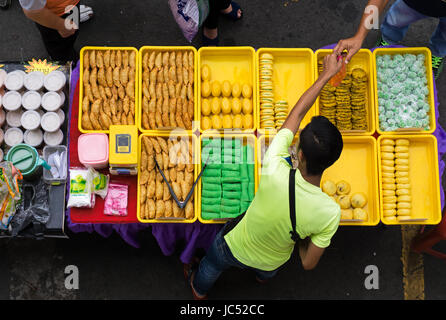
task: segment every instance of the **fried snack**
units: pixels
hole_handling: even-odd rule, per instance
[[[359,220],[367,220],[367,214],[363,209],[359,208],[355,208],[353,211],[353,218]]]
[[[155,199],[157,200],[161,200],[163,199],[164,191],[163,182],[158,180],[157,179],[156,184]]]
[[[156,218],[160,218],[164,216],[165,208],[164,201],[162,200],[157,200],[156,203]]]
[[[172,188],[175,194],[178,199],[183,199],[182,189],[180,183],[176,181],[173,181],[171,185]]]
[[[151,71],[154,68],[155,64],[155,59],[156,61],[155,55],[155,51],[152,51],[148,60],[148,66]]]
[[[156,127],[161,128],[165,127],[164,126],[162,119],[162,115],[159,111],[155,112],[155,119]]]
[[[91,68],[95,68],[96,66],[96,54],[94,50],[92,50],[91,52],[90,50],[89,57],[89,63]]]
[[[180,50],[180,52],[177,52],[176,57],[176,67],[182,67],[182,60],[183,54]]]
[[[365,194],[361,193],[356,193],[352,195],[351,200],[351,204],[353,208],[362,208],[366,205],[367,201],[367,198]]]
[[[127,66],[125,67],[120,69],[120,75],[119,80],[120,78],[120,83],[124,86],[126,86],[129,80],[129,67]]]
[[[90,71],[89,67],[85,67],[84,71],[83,72],[83,83],[85,84],[89,84],[90,76]]]
[[[322,185],[322,191],[329,195],[330,196],[334,196],[336,193],[337,189],[336,184],[332,181],[330,180],[326,180]]]
[[[141,185],[140,188],[140,204],[144,204],[146,200],[146,185]]]
[[[166,182],[163,182],[163,201],[166,201],[171,199],[171,195],[170,191]]]
[[[128,51],[124,51],[122,55],[122,63],[124,68],[125,68],[129,66],[129,53]]]
[[[104,66],[104,57],[102,51],[98,51],[96,55],[96,64],[99,69],[103,68]]]
[[[155,112],[151,112],[150,114],[149,112],[148,118],[149,124],[151,129],[156,129],[156,123]]]
[[[122,65],[122,55],[121,51],[117,50],[119,51],[116,51],[116,57],[115,59],[116,67],[120,68]]]
[[[89,68],[90,66],[89,57],[89,53],[90,52],[86,51],[84,53],[83,59],[83,63],[85,68]]]
[[[182,64],[182,66],[188,68],[189,66],[188,54],[186,51],[183,55]]]
[[[135,82],[133,81],[129,81],[127,84],[126,89],[126,93],[130,98],[133,102],[135,99]]]
[[[154,219],[156,216],[156,205],[154,200],[152,199],[148,199],[146,203],[146,217],[147,215],[149,219]]]
[[[107,50],[104,54],[104,67],[107,68],[110,66],[110,60],[111,54],[110,50]]]
[[[351,209],[341,209],[341,220],[349,220],[353,219],[353,210]]]
[[[336,191],[338,195],[345,195],[349,193],[351,189],[350,184],[348,182],[344,181],[339,181],[336,185],[337,191]]]
[[[90,119],[90,117],[88,112],[83,112],[82,117],[82,128],[86,130],[94,130],[93,124],[92,123]]]
[[[112,123],[111,119],[106,113],[102,112],[101,111],[99,119],[101,126],[103,130],[108,130],[110,126]]]
[[[154,180],[149,180],[146,189],[146,195],[147,199],[153,199],[155,197],[156,189],[156,181]]]
[[[115,68],[116,66],[116,51],[112,50],[110,54],[110,67]]]
[[[346,209],[350,208],[351,204],[350,196],[348,195],[340,195],[337,200],[338,204],[340,205],[341,209]]]
[[[120,87],[121,86],[120,79],[120,69],[119,67],[115,67],[113,71],[113,83],[116,87]]]
[[[156,68],[160,69],[162,66],[162,53],[160,52],[156,55],[155,59],[154,64]]]
[[[145,171],[142,171],[140,175],[139,184],[142,185],[146,184],[148,182],[149,178],[149,173],[146,169]]]
[[[151,141],[154,149],[156,153],[161,153],[162,150],[156,138],[150,137],[152,138],[149,138]]]
[[[194,207],[192,201],[188,201],[185,208],[185,213],[186,219],[192,219],[194,216]]]

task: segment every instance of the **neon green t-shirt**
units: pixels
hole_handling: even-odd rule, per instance
[[[277,133],[264,156],[259,188],[244,218],[239,222],[237,226],[226,235],[225,239],[234,257],[245,265],[265,271],[275,270],[289,260],[295,245],[291,238],[289,233],[292,229],[289,213],[289,197],[288,186],[290,165],[284,158],[289,156],[288,149],[293,140],[293,133],[288,129],[282,129]],[[337,230],[340,220],[340,206],[319,188],[304,180],[299,170],[296,170],[295,182],[296,212],[296,231],[302,239],[308,237],[317,247],[324,248],[329,246],[332,237]]]

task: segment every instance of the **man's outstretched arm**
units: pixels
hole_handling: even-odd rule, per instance
[[[296,134],[304,117],[316,100],[325,84],[341,69],[343,63],[343,59],[338,59],[337,54],[333,53],[325,56],[323,64],[323,71],[315,82],[300,98],[296,104],[290,112],[287,118],[281,128],[286,128],[292,131],[294,135]]]

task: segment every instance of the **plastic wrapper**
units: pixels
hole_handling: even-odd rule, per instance
[[[93,178],[90,170],[83,168],[78,168],[74,167],[70,169],[70,184],[69,197],[67,205],[68,208],[73,207],[86,207],[90,208],[94,207],[94,194],[92,186],[92,182]]]
[[[109,181],[109,175],[105,175],[101,173],[100,173],[92,168],[89,168],[90,173],[92,177],[93,191],[93,193],[98,195],[103,199],[105,199],[107,195],[108,191]]]
[[[109,189],[104,205],[104,214],[108,215],[121,216],[127,216],[128,194],[128,185],[123,184],[109,183]]]
[[[1,173],[0,178],[0,200],[1,204],[0,215],[0,230],[8,230],[10,226],[11,221],[15,215],[17,206],[21,200],[21,196],[20,183],[22,179],[22,176],[19,171],[16,170],[12,163],[7,161],[2,161],[4,162],[0,162],[0,169]]]

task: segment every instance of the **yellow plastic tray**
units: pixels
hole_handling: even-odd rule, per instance
[[[257,115],[256,107],[258,99],[257,95],[256,86],[255,50],[251,47],[201,47],[198,51],[198,70],[197,74],[198,92],[198,105],[197,103],[198,118],[200,122],[200,132],[204,132],[201,127],[201,68],[203,64],[207,64],[211,70],[211,80],[217,80],[221,82],[227,80],[233,83],[237,80],[240,84],[247,83],[252,86],[253,125],[252,129],[225,129],[224,132],[237,133],[251,133],[255,131]],[[224,131],[222,129],[218,131]]]
[[[315,58],[312,49],[304,48],[289,49],[285,48],[259,48],[256,54],[256,69],[257,91],[257,96],[260,97],[260,80],[259,67],[261,54],[266,53],[272,54],[274,58],[273,67],[273,91],[275,100],[287,100],[290,111],[302,95],[313,83],[315,78],[314,71]],[[258,132],[263,134],[276,132],[276,130],[260,129],[260,99],[258,98],[257,107],[257,122],[256,124]],[[310,122],[312,117],[316,115],[316,109],[314,104],[301,123],[301,129]]]
[[[432,225],[438,224],[442,217],[439,178],[437,139],[432,135],[383,135],[378,138],[378,150],[379,178],[382,174],[381,160],[381,140],[387,138],[395,139],[402,138],[410,140],[409,155],[409,176],[411,185],[412,207],[412,218],[422,220],[420,221],[389,222],[384,216],[382,210],[383,204],[382,193],[380,190],[380,209],[381,219],[384,224],[393,225],[413,224]],[[380,189],[382,191],[382,182],[380,177]]]
[[[194,170],[194,182],[198,176],[197,171],[197,156],[198,158],[197,150],[198,152],[197,146],[198,138],[194,135],[187,134],[183,133],[176,133],[160,132],[158,133],[144,133],[139,136],[138,151],[138,175],[137,212],[137,216],[138,220],[142,223],[192,223],[197,220],[198,204],[199,201],[197,188],[200,182],[198,182],[194,190],[193,200],[194,202],[194,219],[176,218],[147,219],[143,219],[140,215],[140,186],[139,182],[140,174],[140,160],[142,143],[142,139],[144,136],[155,137],[157,136],[160,137],[176,139],[179,137],[189,137],[192,141],[193,152]]]
[[[199,119],[197,113],[198,88],[197,81],[197,63],[198,59],[197,48],[190,46],[144,46],[139,49],[138,56],[139,65],[138,72],[139,81],[138,90],[138,120],[137,124],[140,131],[144,133],[167,132],[172,131],[181,132],[183,131],[189,134],[198,130],[198,121]],[[171,52],[174,51],[178,52],[193,51],[194,55],[194,117],[193,121],[192,130],[188,130],[181,128],[160,128],[156,130],[148,130],[143,128],[142,123],[142,62],[143,56],[146,51],[150,51],[163,52],[167,51]]]
[[[211,137],[212,138],[238,138],[243,140],[243,146],[248,144],[252,146],[254,150],[254,158],[255,162],[254,166],[255,182],[255,192],[257,192],[258,182],[258,172],[257,165],[258,167],[257,150],[257,139],[255,135],[251,134],[222,134],[215,130],[211,133],[210,130],[200,136],[198,146],[198,168],[197,173],[201,172],[202,167],[201,162],[201,149],[202,139]],[[198,184],[198,195],[197,199],[198,207],[198,219],[201,223],[208,224],[222,224],[226,223],[229,219],[218,219],[206,220],[201,217],[201,178]]]
[[[368,201],[364,209],[368,214],[368,219],[365,221],[341,220],[340,225],[365,226],[373,226],[378,224],[380,220],[378,205],[379,201],[376,155],[376,140],[370,136],[343,136],[344,147],[340,158],[329,168],[324,173],[321,180],[321,183],[327,180],[332,180],[335,184],[342,179],[350,183],[351,187],[350,195],[357,192],[362,192],[367,195]],[[259,166],[268,147],[274,137],[271,135],[265,135],[258,138],[258,152]],[[293,147],[298,140],[297,136],[293,142]],[[262,179],[260,175],[259,182]],[[260,174],[261,168],[258,171]]]
[[[136,71],[140,69],[138,61],[138,50],[133,47],[106,47],[88,46],[82,48],[80,52],[80,63],[79,94],[79,103],[78,124],[78,128],[80,132],[85,133],[109,133],[109,130],[87,130],[82,128],[82,113],[83,89],[83,73],[84,67],[83,60],[84,52],[89,50],[104,51],[110,50],[133,51],[136,53],[136,58],[135,65],[136,65],[135,80],[135,125],[139,124],[138,123],[138,109],[139,101],[138,97],[139,77],[139,73]]]
[[[407,134],[430,134],[434,132],[436,128],[436,118],[434,96],[432,68],[432,62],[431,51],[425,47],[411,47],[407,48],[378,48],[374,50],[373,55],[374,82],[375,92],[375,106],[376,104],[375,113],[376,129],[378,133],[384,135]],[[386,54],[424,54],[426,58],[425,63],[428,89],[429,91],[428,98],[428,102],[431,107],[430,114],[430,130],[424,131],[426,130],[415,128],[412,129],[408,128],[400,129],[396,131],[384,131],[380,130],[379,121],[379,112],[378,107],[379,103],[377,87],[377,75],[376,56]]]
[[[367,118],[368,130],[364,131],[360,130],[341,130],[342,135],[373,135],[376,129],[375,125],[375,88],[374,81],[375,71],[374,73],[372,54],[369,49],[360,49],[353,57],[347,66],[347,71],[350,71],[357,67],[364,69],[367,72],[368,78],[366,96],[366,102]],[[333,52],[331,49],[320,49],[315,52],[315,66],[314,70],[315,74],[315,79],[317,79],[319,75],[318,66],[318,60]],[[318,98],[316,102],[316,114],[320,116],[320,103]]]

